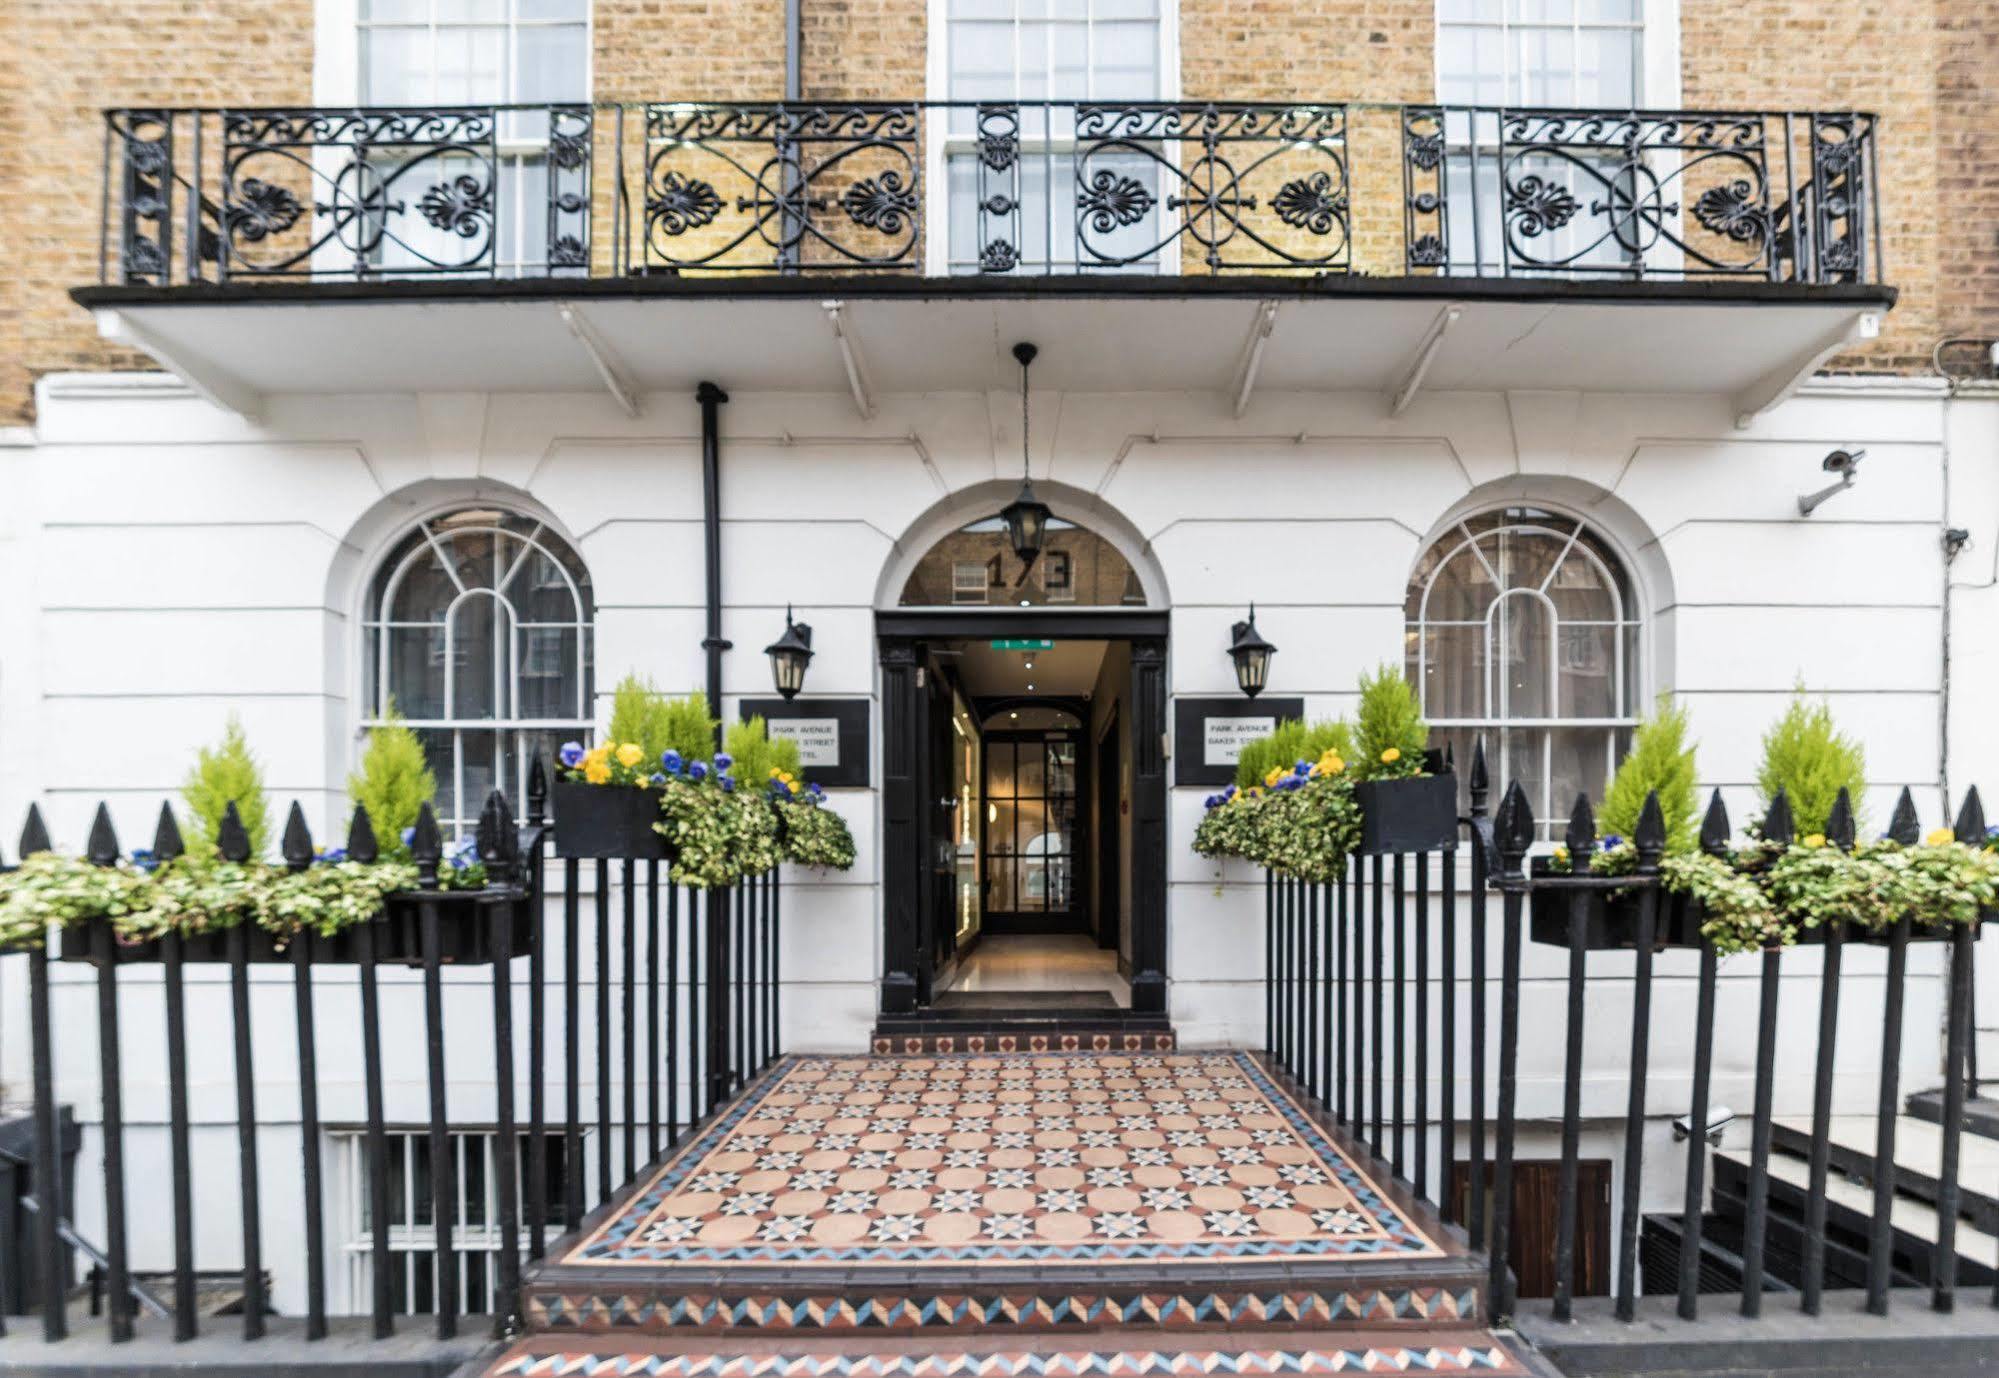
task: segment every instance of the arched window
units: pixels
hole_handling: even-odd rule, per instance
[[[420,522],[392,548],[375,575],[366,612],[366,725],[380,721],[392,705],[420,735],[437,782],[439,823],[462,830],[473,828],[487,794],[497,786],[520,810],[530,761],[551,756],[562,740],[588,734],[592,718],[592,594],[587,570],[569,544],[537,520],[492,507],[468,507]]]
[[[1605,540],[1578,519],[1518,506],[1471,517],[1449,528],[1420,558],[1406,593],[1406,660],[1431,725],[1453,745],[1462,769],[1475,739],[1483,734],[1495,793],[1516,779],[1525,787],[1545,837],[1561,832],[1578,791],[1600,800],[1610,774],[1628,746],[1638,707],[1640,610],[1623,564]]]
[[[1113,543],[1085,528],[1055,517],[1048,522],[1044,549],[1031,567],[1023,566],[1009,544],[1004,524],[995,516],[975,522],[943,538],[928,550],[908,577],[899,599],[900,606],[1143,606],[1147,599],[1137,573]]]

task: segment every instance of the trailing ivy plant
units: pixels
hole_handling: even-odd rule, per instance
[[[211,748],[201,748],[181,790],[188,812],[186,838],[190,854],[206,857],[214,855],[223,818],[229,805],[234,803],[251,845],[251,856],[264,856],[270,832],[270,815],[266,800],[261,764],[250,750],[240,719],[231,713],[221,742]]]
[[[1383,663],[1373,674],[1361,677],[1361,694],[1354,732],[1353,776],[1365,780],[1407,778],[1422,774],[1429,733],[1414,689],[1400,669]]]
[[[1766,809],[1781,789],[1788,800],[1799,836],[1824,835],[1836,798],[1844,788],[1857,812],[1865,786],[1865,755],[1861,744],[1838,730],[1825,701],[1809,703],[1801,688],[1777,722],[1765,733],[1757,783]]]

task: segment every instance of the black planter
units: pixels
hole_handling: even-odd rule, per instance
[[[1458,832],[1458,790],[1455,774],[1441,773],[1409,778],[1358,782],[1353,789],[1362,814],[1362,834],[1357,853],[1367,855],[1420,852],[1453,847]]]
[[[589,858],[669,860],[666,839],[652,829],[660,817],[658,793],[629,786],[594,785],[560,781],[551,786],[550,803],[554,824],[554,848],[556,855],[567,858]]]
[[[60,961],[118,965],[157,964],[164,960],[164,940],[156,939],[138,943],[119,943],[108,923],[98,922],[62,929],[56,957]],[[191,963],[228,963],[231,959],[231,929],[220,929],[187,934],[181,936],[182,960]],[[273,934],[252,924],[245,930],[247,959],[251,964],[291,963],[293,959],[289,947],[280,949]]]
[[[1586,909],[1583,940],[1584,950],[1628,950],[1636,947],[1640,896],[1635,892],[1591,888],[1582,892]],[[1661,887],[1658,891],[1653,948],[1699,948],[1702,944],[1703,909],[1697,898]],[[1552,886],[1529,890],[1530,936],[1535,943],[1566,948],[1570,942],[1570,908],[1577,891]],[[1533,858],[1529,872],[1536,877],[1552,875],[1547,857]]]
[[[379,964],[421,965],[423,959],[421,914],[424,900],[434,900],[439,910],[440,958],[444,964],[481,965],[496,959],[491,920],[497,906],[508,908],[513,956],[526,955],[535,935],[535,909],[518,889],[486,889],[465,891],[403,892],[389,896],[383,913],[366,925],[375,934],[374,960]],[[123,965],[158,964],[164,960],[164,940],[119,944],[107,923],[62,929],[55,956],[59,961]],[[309,943],[313,965],[355,964],[361,960],[359,928],[348,928],[327,938],[303,933],[282,948],[269,931],[252,926],[246,930],[248,961],[253,964],[292,964],[294,944]],[[182,960],[191,963],[226,963],[231,960],[230,929],[182,935]]]

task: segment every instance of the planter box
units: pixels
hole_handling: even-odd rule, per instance
[[[1627,950],[1635,947],[1639,916],[1639,896],[1635,893],[1593,888],[1582,892],[1586,908],[1583,945],[1586,950]],[[1660,887],[1655,917],[1654,948],[1699,948],[1703,942],[1700,931],[1704,915],[1698,899]],[[1538,944],[1568,948],[1570,908],[1577,891],[1549,887],[1529,890],[1530,938]],[[1533,876],[1552,875],[1547,857],[1537,857],[1529,865]]]
[[[511,908],[512,955],[525,956],[536,936],[535,909],[516,888],[430,893],[406,892],[390,895],[383,913],[371,922],[377,964],[421,965],[423,960],[421,910],[423,901],[433,898],[439,907],[440,951],[444,964],[477,965],[492,963],[496,955],[491,938],[491,916],[496,905]],[[62,929],[55,957],[64,962],[157,964],[163,961],[163,940],[120,945],[107,924]],[[327,939],[306,933],[293,941],[311,943],[313,965],[352,965],[360,960],[357,929],[347,929]],[[183,961],[193,963],[228,963],[230,957],[228,929],[182,936]],[[292,945],[280,949],[273,934],[254,926],[247,931],[247,959],[252,964],[293,964]]]
[[[551,785],[550,804],[553,817],[555,855],[566,858],[669,860],[666,839],[652,829],[659,818],[659,797],[654,791],[625,786],[593,785],[559,781]]]
[[[1435,774],[1404,779],[1357,782],[1353,790],[1362,815],[1362,836],[1356,853],[1366,855],[1420,852],[1448,848],[1455,844],[1458,831],[1458,787],[1454,774]]]

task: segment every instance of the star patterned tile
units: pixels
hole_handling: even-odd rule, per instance
[[[1444,1252],[1247,1053],[1159,1053],[787,1058],[749,1088],[566,1257],[569,1264],[649,1267],[814,1264],[873,1266],[1225,1261],[1286,1263],[1327,1258],[1436,1258]]]

